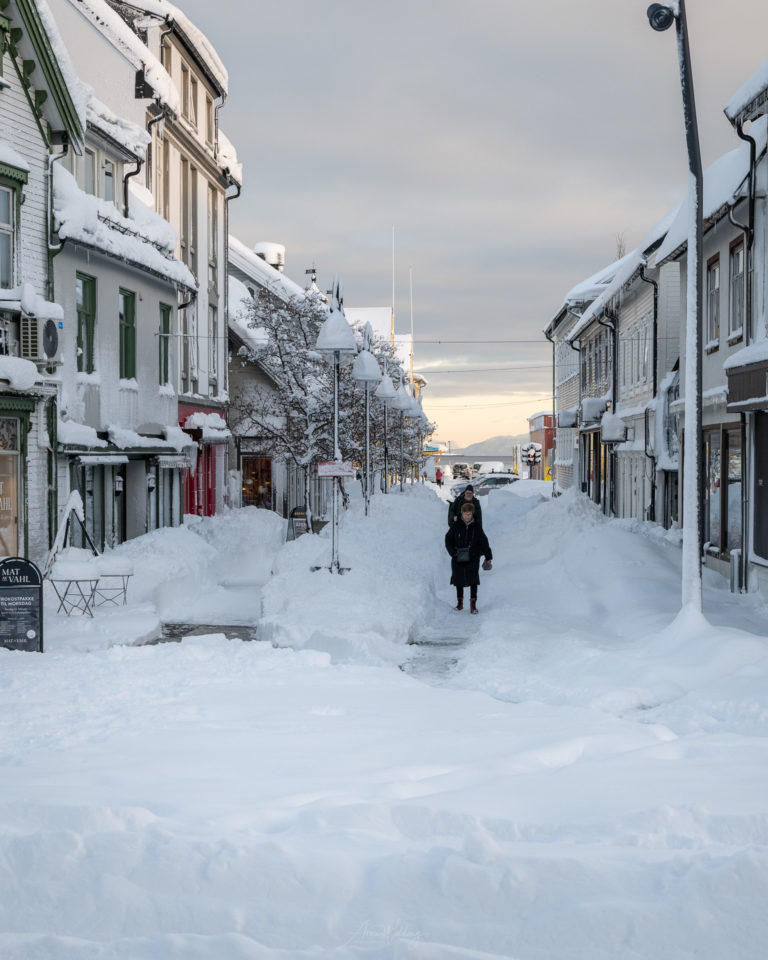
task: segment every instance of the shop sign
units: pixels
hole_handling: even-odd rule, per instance
[[[317,463],[317,474],[318,478],[330,478],[337,477],[354,479],[356,474],[354,463],[350,461],[322,461]]]
[[[17,556],[0,560],[0,646],[8,649],[43,653],[43,583],[40,571],[35,564]]]

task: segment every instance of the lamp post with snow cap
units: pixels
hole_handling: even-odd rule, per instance
[[[389,407],[394,401],[397,395],[394,385],[390,376],[385,372],[374,393],[375,397],[384,403],[384,493],[388,494],[389,490],[388,437],[388,411]]]
[[[343,309],[343,300],[341,284],[337,276],[334,280],[331,309],[319,332],[315,348],[327,360],[333,363],[333,390],[334,410],[333,414],[334,436],[334,462],[340,465],[341,459],[339,444],[339,370],[341,363],[349,363],[357,352],[354,331],[347,321]],[[332,515],[332,555],[330,571],[338,573],[344,572],[339,564],[338,551],[338,525],[339,521],[338,498],[338,474],[333,478]]]
[[[370,325],[366,323],[363,334],[363,348],[354,360],[352,375],[357,382],[363,384],[365,392],[365,454],[364,477],[364,493],[365,515],[369,514],[370,492],[370,434],[369,401],[371,384],[380,382],[382,378],[381,371],[375,358],[369,350],[372,332]]]
[[[402,492],[404,488],[404,418],[410,412],[411,406],[410,397],[405,388],[402,376],[401,381],[396,391],[396,395],[391,404],[392,408],[400,412],[400,491]]]
[[[702,453],[702,355],[700,342],[702,311],[702,215],[703,175],[697,122],[685,7],[685,0],[668,0],[668,2],[651,4],[647,11],[650,26],[660,33],[675,25],[676,31],[689,168],[687,274],[686,363],[685,383],[684,456],[682,591],[682,605],[702,612],[701,560],[703,544]]]

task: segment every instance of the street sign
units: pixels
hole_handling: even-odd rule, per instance
[[[14,650],[37,652],[43,652],[43,622],[42,577],[36,565],[22,558],[14,557],[0,561],[0,646]]]
[[[322,461],[317,463],[317,476],[320,478],[332,478],[337,477],[355,479],[356,473],[354,463],[350,461]]]

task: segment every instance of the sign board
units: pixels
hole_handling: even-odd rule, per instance
[[[43,583],[41,574],[36,565],[22,558],[14,557],[0,561],[0,646],[14,650],[37,652],[43,652]]]
[[[337,477],[355,479],[356,473],[354,463],[350,461],[322,461],[317,463],[317,476],[320,478],[330,478]]]
[[[307,513],[306,507],[296,507],[291,510],[289,520],[286,541],[293,540],[309,531]]]

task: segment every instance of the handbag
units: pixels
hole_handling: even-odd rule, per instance
[[[457,563],[466,563],[470,562],[470,549],[467,545],[466,547],[458,547],[456,552],[456,556],[455,558]]]

